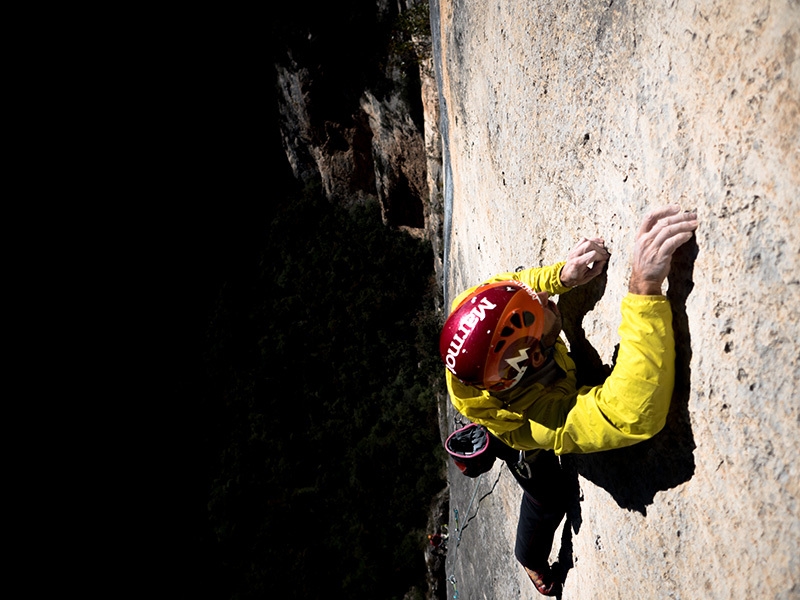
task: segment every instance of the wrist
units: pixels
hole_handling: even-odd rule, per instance
[[[559,282],[563,288],[572,288],[576,286],[575,282],[568,279],[569,278],[565,279],[564,274],[564,269],[566,264],[561,267],[559,274]]]
[[[658,282],[647,280],[643,280],[632,276],[629,282],[629,292],[638,295],[662,295],[662,282]]]

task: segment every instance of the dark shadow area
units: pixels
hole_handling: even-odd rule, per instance
[[[561,463],[566,489],[567,500],[566,515],[557,560],[553,563],[552,568],[557,581],[563,586],[569,571],[574,567],[573,557],[573,535],[579,533],[582,523],[582,519],[580,503],[583,499],[578,482],[578,476],[573,464],[562,456]],[[562,597],[563,587],[556,596],[560,599]]]
[[[578,386],[601,384],[611,372],[611,368],[603,363],[598,353],[586,337],[583,325],[583,319],[595,306],[605,293],[607,282],[607,273],[605,269],[600,275],[586,285],[579,287],[560,297],[558,304],[563,320],[563,330],[570,344],[570,355],[576,364],[578,381]],[[582,524],[582,517],[580,503],[583,500],[578,482],[578,473],[570,455],[560,457],[566,487],[567,503],[566,521],[563,528],[558,557],[552,567],[557,580],[563,584],[569,571],[574,567],[573,558],[573,536],[579,532]],[[556,597],[561,598],[561,589]]]
[[[669,489],[689,480],[693,475],[695,467],[693,453],[695,448],[688,408],[690,387],[691,340],[685,302],[693,288],[693,266],[698,253],[697,241],[693,238],[675,253],[669,278],[669,290],[667,294],[672,306],[676,348],[676,380],[670,409],[664,429],[652,439],[627,448],[587,455],[574,455],[566,458],[579,474],[610,493],[620,507],[646,514],[646,507],[651,504],[657,492]],[[586,342],[577,319],[578,326],[571,339],[573,355],[586,350],[576,348],[575,343]]]
[[[570,343],[570,355],[576,365],[578,378],[577,385],[600,385],[611,372],[611,368],[603,363],[597,351],[586,338],[583,326],[583,319],[595,306],[605,293],[607,282],[607,273],[605,269],[600,275],[585,285],[578,287],[559,297],[558,306],[562,315],[563,325],[563,331]]]

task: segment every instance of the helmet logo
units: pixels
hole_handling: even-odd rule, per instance
[[[520,372],[524,372],[525,368],[520,366],[520,362],[521,363],[528,359],[528,348],[522,348],[519,352],[518,356],[514,358],[509,358],[505,361],[516,371]]]
[[[527,369],[527,365],[525,363],[528,359],[528,348],[521,348],[517,357],[506,359],[506,363],[517,372],[513,379],[513,382],[507,387],[511,387],[517,384],[525,373]],[[523,363],[521,366],[520,363]]]
[[[497,305],[492,303],[484,297],[480,301],[463,319],[458,330],[450,342],[445,359],[446,366],[454,375],[457,355],[461,350],[468,335],[474,328],[477,323],[484,320],[486,315],[486,310],[493,310]]]

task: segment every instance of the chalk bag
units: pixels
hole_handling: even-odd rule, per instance
[[[445,443],[445,448],[461,472],[468,477],[476,477],[490,470],[495,462],[496,456],[490,448],[490,436],[488,430],[483,426],[471,422],[466,426],[453,432],[447,439]]]

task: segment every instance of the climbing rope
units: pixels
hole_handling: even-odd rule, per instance
[[[481,474],[478,479],[476,483],[474,491],[472,497],[465,513],[466,515],[470,514],[471,507],[474,500],[477,494],[483,474]],[[459,528],[457,519],[458,513],[457,509],[454,509],[456,514],[456,522],[457,538],[457,542],[460,542],[463,533],[463,529]],[[469,519],[464,527],[469,523]]]
[[[476,497],[481,481],[483,478],[483,474],[478,477],[471,499],[466,511],[468,518],[463,527],[459,526],[459,512],[457,508],[454,508],[454,516],[456,528],[456,543],[453,554],[451,565],[454,569],[457,559],[458,551],[462,537],[464,531],[472,520],[476,517],[482,501],[493,492],[501,476],[501,472],[499,472],[490,490],[482,496],[480,498],[474,515],[469,516],[471,508]],[[453,599],[458,599],[458,592],[455,575],[451,572],[450,576],[446,579],[453,585],[454,591]]]
[[[448,579],[449,582],[453,585],[454,589],[454,594],[453,598],[456,599],[458,598],[458,593],[455,576],[451,574]]]

